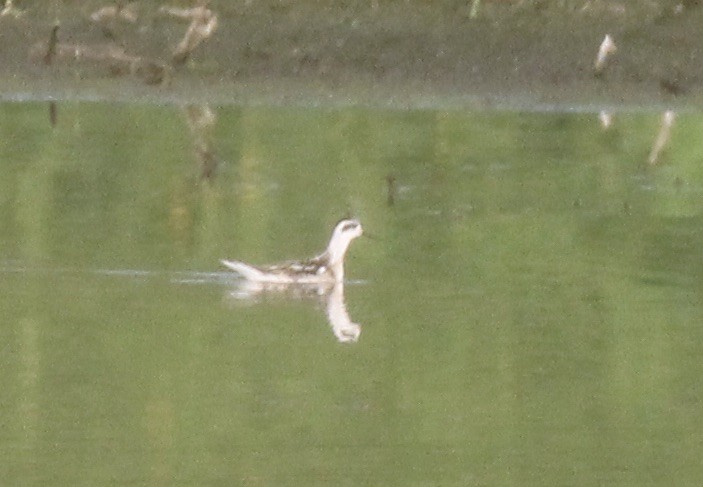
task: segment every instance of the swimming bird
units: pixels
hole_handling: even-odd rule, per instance
[[[223,265],[236,272],[249,281],[260,283],[281,284],[287,284],[342,283],[344,278],[344,258],[351,241],[363,234],[363,230],[359,221],[355,219],[343,219],[337,223],[335,227],[326,250],[322,253],[308,260],[302,261],[293,261],[267,266],[255,266],[238,261],[220,260]]]

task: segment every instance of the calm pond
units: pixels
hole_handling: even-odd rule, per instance
[[[92,103],[8,103],[0,105],[0,470],[5,485],[640,485],[700,485],[703,481],[703,326],[703,116],[679,114],[654,164],[648,162],[662,123],[661,113],[616,114],[608,130],[594,113],[439,112],[333,109],[144,106]],[[373,239],[355,239],[346,258],[346,286],[329,294],[293,292],[247,293],[219,263],[221,257],[263,263],[311,256],[324,249],[335,222],[346,215],[357,216]]]

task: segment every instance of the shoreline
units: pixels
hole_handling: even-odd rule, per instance
[[[169,104],[208,103],[219,105],[257,105],[396,109],[570,111],[578,112],[663,110],[696,111],[703,109],[703,37],[698,34],[703,17],[703,9],[692,7],[681,15],[655,16],[649,11],[627,11],[614,16],[610,10],[584,13],[549,7],[545,13],[487,1],[483,18],[471,19],[452,3],[431,9],[412,0],[390,1],[387,7],[357,9],[328,5],[320,10],[317,3],[284,4],[263,0],[255,5],[219,6],[212,2],[220,27],[192,51],[184,66],[168,64],[174,43],[182,36],[186,26],[155,16],[155,3],[139,2],[140,21],[116,23],[109,30],[90,21],[90,11],[106,2],[86,1],[83,8],[64,6],[54,15],[35,6],[17,18],[0,18],[5,46],[0,56],[0,100],[105,101]],[[45,65],[36,54],[45,50],[52,25],[58,25],[59,46],[81,46],[85,53],[94,48],[93,58],[65,55]],[[619,49],[599,77],[594,73],[593,64],[604,33],[611,33]]]

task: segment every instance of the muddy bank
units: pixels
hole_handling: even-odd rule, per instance
[[[108,99],[177,102],[390,106],[395,107],[514,107],[527,108],[674,107],[696,109],[703,107],[703,36],[699,34],[703,11],[697,2],[643,2],[635,7],[622,3],[592,1],[554,2],[482,2],[475,18],[471,14],[471,2],[444,2],[435,6],[418,0],[394,0],[373,2],[211,1],[208,7],[217,20],[213,31],[181,59],[175,60],[191,21],[163,13],[162,2],[144,1],[129,5],[135,17],[115,16],[95,20],[95,13],[112,2],[15,2],[19,14],[0,17],[0,73],[2,98]],[[598,47],[606,34],[611,34],[618,48],[599,77],[594,75],[594,63]],[[57,32],[52,52],[51,31]]]

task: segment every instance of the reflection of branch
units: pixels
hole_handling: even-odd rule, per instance
[[[187,9],[183,9],[175,7],[165,6],[160,7],[159,12],[178,18],[191,21],[186,33],[173,52],[173,61],[176,65],[184,63],[196,47],[205,40],[209,38],[216,29],[218,24],[218,17],[209,9],[204,4],[199,6]]]
[[[237,282],[234,289],[227,294],[230,299],[252,301],[262,296],[274,294],[293,299],[297,299],[314,297],[319,298],[326,298],[326,314],[332,331],[339,342],[344,343],[356,343],[361,333],[361,325],[352,322],[345,305],[343,283],[334,284],[330,283],[310,284],[269,284],[244,280]]]
[[[656,139],[649,156],[649,163],[653,165],[657,163],[660,154],[669,142],[671,129],[675,119],[675,112],[671,110],[667,110],[662,116],[659,132]]]
[[[613,122],[613,118],[611,113],[605,110],[601,110],[599,114],[599,120],[601,124],[601,126],[603,130],[607,130],[611,127]]]
[[[57,116],[58,118],[57,109],[57,105],[55,101],[50,101],[49,104],[49,120],[52,127],[53,128],[55,128],[57,124]]]
[[[194,135],[198,134],[202,134],[210,130],[214,125],[217,120],[217,117],[208,104],[204,104],[202,105],[188,105],[185,109],[187,121],[190,129]]]
[[[185,107],[185,116],[194,142],[196,158],[199,164],[202,179],[212,179],[216,170],[218,162],[214,152],[211,146],[209,134],[216,121],[217,117],[208,104],[202,105],[189,105]]]

